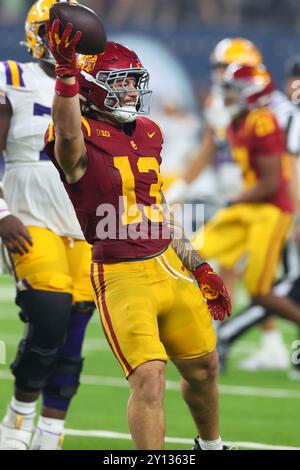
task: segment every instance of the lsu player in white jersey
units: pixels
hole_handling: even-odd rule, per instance
[[[0,149],[5,159],[5,172],[3,180],[3,194],[0,200],[0,235],[11,259],[17,290],[16,304],[21,308],[21,319],[26,323],[25,334],[21,341],[11,369],[15,379],[14,393],[1,424],[0,448],[25,450],[29,448],[39,450],[61,448],[65,417],[72,398],[77,390],[83,362],[81,351],[85,330],[94,308],[89,272],[91,252],[90,246],[85,242],[73,208],[60,180],[58,172],[43,151],[45,132],[51,119],[51,105],[54,93],[54,62],[47,45],[44,25],[49,16],[49,9],[56,0],[37,0],[30,9],[25,24],[28,50],[37,61],[22,63],[9,60],[0,63],[0,87],[3,103],[0,107]],[[42,411],[34,434],[34,425],[37,399],[41,392],[43,397]]]
[[[216,186],[217,190],[214,196],[215,202],[221,206],[238,194],[242,186],[241,173],[232,159],[227,138],[227,127],[230,121],[230,109],[224,107],[223,100],[219,91],[219,83],[227,66],[234,62],[242,65],[257,66],[262,63],[262,56],[260,52],[252,42],[244,38],[224,38],[215,47],[210,57],[212,86],[210,94],[207,99],[205,113],[205,126],[200,145],[193,160],[187,166],[182,177],[164,194],[169,204],[185,200],[190,186],[201,173],[209,166],[215,169]],[[262,347],[250,361],[251,368],[260,368],[261,361],[266,363],[266,357],[272,355],[271,363],[273,369],[276,364],[281,368],[286,368],[288,364],[288,354],[280,333],[277,329],[272,318],[268,317],[263,323]],[[288,105],[288,100],[282,92],[273,91],[271,101],[271,106],[280,124],[284,127],[282,120],[282,109]],[[233,300],[234,290],[237,276],[235,270],[220,267],[221,275]],[[276,361],[274,357],[274,349],[276,353]]]

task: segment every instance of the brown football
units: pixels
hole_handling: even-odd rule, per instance
[[[60,22],[59,34],[61,35],[68,22],[72,23],[74,28],[71,37],[78,31],[82,31],[82,36],[77,46],[76,51],[81,54],[90,55],[104,53],[106,46],[106,33],[103,25],[98,15],[92,10],[78,3],[70,3],[66,1],[61,2],[57,2],[52,5],[50,9],[50,21],[51,25],[57,18]]]

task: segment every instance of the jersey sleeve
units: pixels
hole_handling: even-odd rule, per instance
[[[17,105],[20,99],[20,94],[17,92],[21,89],[25,89],[25,83],[23,77],[23,69],[22,65],[12,60],[8,60],[0,62],[0,102],[2,99],[5,103],[5,99],[7,98],[11,104],[13,108]]]
[[[45,146],[44,149],[46,153],[55,166],[58,170],[60,174],[62,181],[65,182],[65,178],[64,174],[55,157],[54,151],[55,143],[55,128],[52,120],[46,131],[45,136],[44,142]],[[85,141],[87,142],[91,136],[91,128],[89,123],[86,118],[82,117],[81,120],[81,128]]]
[[[256,157],[262,156],[263,157],[280,157],[285,150],[284,135],[274,115],[266,110],[257,113],[252,123],[251,136],[253,155]]]

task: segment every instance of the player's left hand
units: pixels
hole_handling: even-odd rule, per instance
[[[229,295],[225,286],[222,280],[218,274],[214,272],[211,266],[207,263],[202,263],[193,273],[193,274],[204,297],[206,301],[211,314],[214,320],[224,320],[225,316],[229,317],[231,314],[231,301]]]
[[[57,76],[65,77],[76,76],[77,72],[76,63],[76,47],[82,35],[81,31],[77,31],[72,39],[69,39],[73,31],[73,25],[70,23],[67,24],[60,38],[59,33],[59,27],[60,23],[58,19],[56,19],[51,26],[50,21],[46,21],[46,29],[49,47],[56,61],[55,70]]]

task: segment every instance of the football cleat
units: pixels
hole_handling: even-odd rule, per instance
[[[53,432],[45,431],[38,427],[35,433],[31,443],[30,450],[61,450],[64,438],[63,434],[59,433],[59,434]]]
[[[265,349],[263,348],[255,353],[253,355],[239,363],[238,368],[242,370],[254,371],[259,370],[287,370],[290,364],[289,355],[284,345],[281,347],[278,346],[276,349]]]
[[[203,450],[200,445],[198,439],[198,437],[196,437],[194,441],[195,443],[195,444],[192,449],[193,450]],[[231,447],[229,447],[225,445],[223,445],[223,449],[221,450],[237,450],[237,448],[233,446]]]
[[[12,427],[4,422],[2,422],[0,429],[0,450],[29,450],[30,443],[32,436],[33,429],[24,429],[17,427],[19,426]],[[24,416],[18,415],[19,423],[21,423]]]

